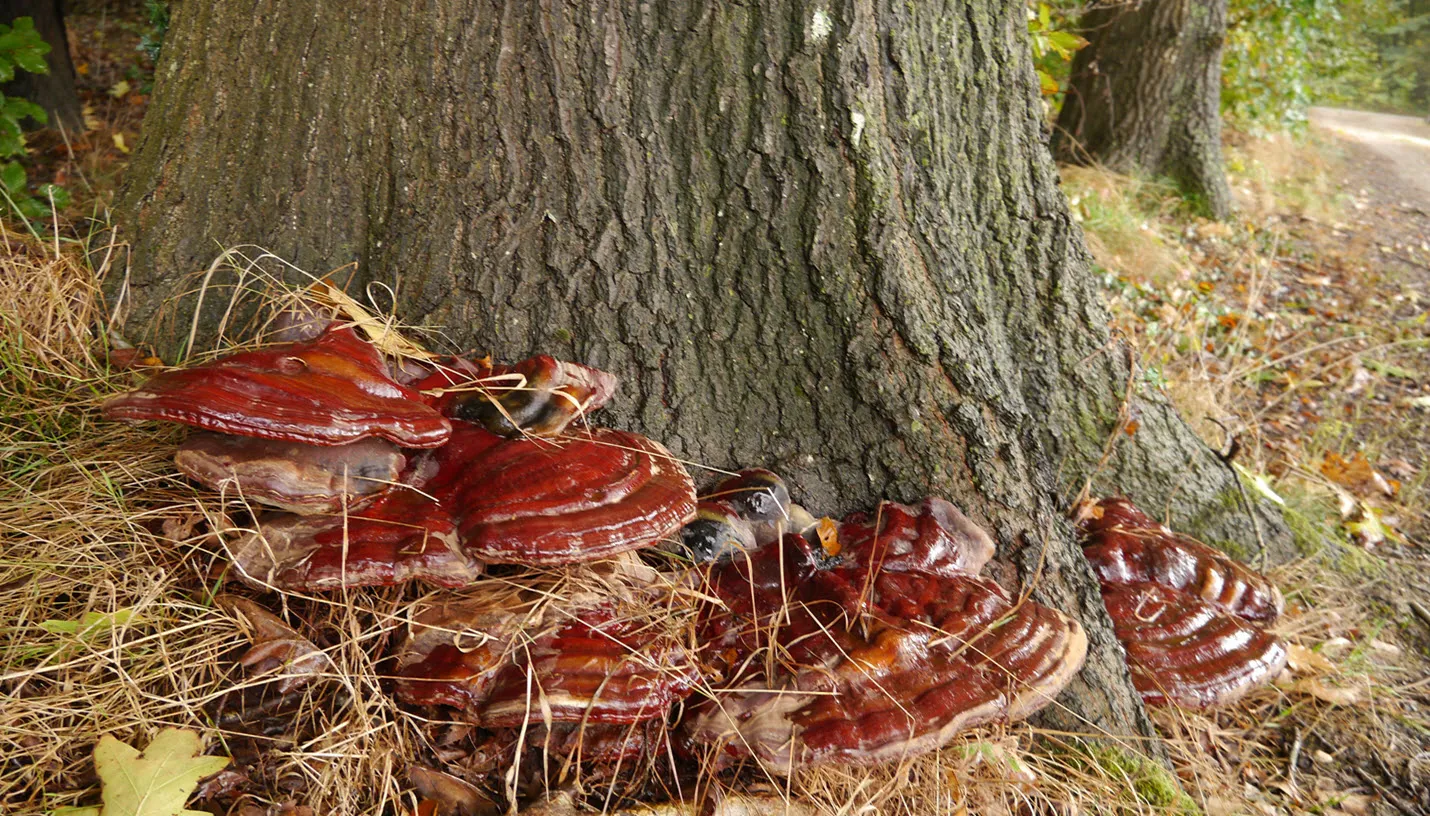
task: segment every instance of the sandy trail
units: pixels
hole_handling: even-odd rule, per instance
[[[1389,171],[1366,186],[1388,188],[1378,190],[1384,198],[1398,199],[1430,211],[1430,123],[1416,117],[1317,107],[1310,110],[1310,119],[1312,124],[1360,144],[1381,159]]]

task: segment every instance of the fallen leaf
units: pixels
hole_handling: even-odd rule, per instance
[[[94,811],[105,816],[207,816],[201,812],[187,810],[183,807],[201,778],[220,772],[230,761],[229,757],[200,755],[203,746],[198,734],[188,730],[169,728],[160,731],[142,753],[109,735],[101,737],[93,752],[97,774],[101,780],[103,807]]]
[[[259,675],[281,671],[277,687],[279,694],[288,694],[305,686],[330,665],[329,658],[322,650],[255,601],[237,595],[222,595],[215,602],[239,619],[254,646],[240,658],[240,663],[255,675]]]
[[[1336,664],[1331,661],[1319,652],[1293,643],[1288,649],[1288,665],[1298,674],[1322,674],[1333,673],[1336,669]]]
[[[1377,372],[1393,378],[1411,380],[1417,380],[1419,375],[1413,371],[1400,366],[1371,359],[1367,359],[1363,361],[1367,367]]]
[[[471,784],[459,778],[423,765],[413,765],[408,768],[408,777],[422,799],[419,805],[419,816],[421,816],[421,806],[431,802],[433,812],[442,816],[487,816],[498,813],[502,810],[493,800]]]
[[[110,88],[108,92],[111,96],[118,99],[123,97],[130,92],[131,87],[127,80],[121,80]]]
[[[130,149],[127,145],[123,133],[117,132],[112,135],[113,144],[121,153],[128,154],[132,151]]]
[[[1335,705],[1353,705],[1359,703],[1362,698],[1361,689],[1352,687],[1338,687],[1327,684],[1316,678],[1301,678],[1290,685],[1289,691],[1308,695],[1322,701]]]

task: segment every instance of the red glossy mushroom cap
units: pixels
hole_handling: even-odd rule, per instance
[[[643,616],[622,617],[614,603],[558,611],[549,607],[533,615],[520,602],[496,596],[450,601],[422,613],[398,656],[396,695],[404,702],[425,705],[448,705],[461,709],[471,721],[489,728],[519,727],[524,723],[636,723],[665,716],[674,703],[689,695],[700,674],[682,646],[656,622]]]
[[[845,556],[885,571],[921,571],[941,575],[976,575],[993,556],[995,547],[991,538],[947,500],[930,496],[914,507],[884,501],[874,513],[857,513],[847,516],[839,525],[839,542]]]
[[[347,587],[396,585],[415,579],[437,586],[456,587],[471,585],[484,571],[483,564],[459,547],[456,526],[446,509],[423,493],[417,480],[417,489],[407,486],[395,487],[364,507],[341,514],[307,515],[283,514],[259,521],[256,531],[243,536],[230,546],[230,553],[243,578],[256,585],[287,590],[310,591]]]
[[[1284,643],[1277,637],[1199,597],[1151,583],[1103,586],[1103,599],[1120,641],[1124,644],[1135,687],[1149,705],[1170,703],[1199,708],[1230,702],[1275,677],[1285,665],[1288,653]]]
[[[1170,589],[1191,593],[1247,620],[1264,623],[1274,622],[1282,612],[1284,603],[1281,593],[1266,577],[1229,557],[1189,537],[1152,530],[1128,530],[1113,528],[1093,536],[1084,547],[1085,556],[1104,585],[1155,583]]]
[[[392,382],[375,347],[358,337],[351,328],[333,327],[314,340],[232,355],[203,365],[160,373],[136,390],[108,400],[102,408],[106,418],[131,421],[160,420],[180,422],[223,433],[323,445],[339,445],[378,435],[407,448],[429,448],[444,444],[451,432],[450,422],[425,403],[418,392]]]
[[[1269,579],[1242,563],[1188,536],[1175,533],[1145,515],[1124,497],[1110,497],[1084,506],[1079,523],[1083,538],[1083,553],[1103,584],[1157,583],[1167,588],[1196,595],[1250,621],[1268,623],[1275,621],[1283,611],[1284,601],[1280,592]]]
[[[367,439],[344,445],[326,446],[205,432],[192,434],[175,454],[175,464],[185,475],[228,496],[269,505],[302,514],[339,512],[345,505],[352,508],[395,483],[405,464],[405,457],[399,448],[383,439]]]
[[[502,439],[470,460],[450,484],[432,486],[435,493],[459,520],[463,547],[487,562],[541,565],[589,561],[652,545],[676,532],[695,513],[694,485],[682,466],[659,444],[640,435],[608,429],[596,429],[588,433],[552,441],[533,439]],[[433,453],[434,459],[445,461],[454,455],[449,446]],[[476,429],[465,433],[486,434]]]
[[[877,525],[864,515],[845,520],[853,534],[844,555],[831,567],[825,553],[801,536],[787,535],[783,540],[713,566],[705,591],[721,601],[701,615],[699,638],[708,645],[709,660],[727,676],[727,685],[682,726],[690,742],[718,747],[723,760],[754,755],[766,769],[781,772],[817,762],[868,764],[901,758],[939,747],[960,730],[983,723],[1023,718],[1050,702],[1081,666],[1087,639],[1076,621],[1028,600],[1014,605],[997,586],[953,569],[947,542],[970,532],[945,529],[875,540],[874,529],[917,531],[921,517],[932,527],[950,516],[928,502],[926,515],[904,507],[888,513],[892,526]]]

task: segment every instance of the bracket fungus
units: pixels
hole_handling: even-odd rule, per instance
[[[714,746],[722,763],[752,756],[775,773],[822,762],[869,764],[898,759],[940,747],[965,727],[1024,718],[1050,702],[1081,666],[1087,639],[1076,621],[1031,601],[1012,602],[996,584],[973,575],[992,554],[992,541],[949,503],[934,497],[913,508],[886,502],[872,515],[853,514],[838,529],[840,554],[832,557],[818,535],[787,534],[750,551],[734,552],[711,567],[705,590],[719,601],[703,613],[697,636],[725,681],[683,724],[689,744]]]
[[[410,449],[441,446],[451,433],[451,423],[424,402],[418,392],[390,380],[378,350],[347,327],[333,326],[316,339],[236,354],[196,366],[162,372],[137,389],[108,400],[102,408],[106,418],[131,421],[162,420],[183,423],[218,432],[319,445],[339,445],[378,435]]]
[[[419,705],[445,705],[458,709],[471,723],[494,729],[519,727],[526,723],[632,724],[664,719],[672,706],[689,694],[699,679],[699,670],[680,641],[649,615],[627,613],[616,603],[604,601],[556,609],[553,605],[499,592],[437,603],[418,614],[398,655],[396,694],[401,701]]]
[[[1271,680],[1285,664],[1289,652],[1282,641],[1261,627],[1274,623],[1283,610],[1282,594],[1265,576],[1188,536],[1177,534],[1144,514],[1124,497],[1111,497],[1086,505],[1079,511],[1084,553],[1100,580],[1104,602],[1126,654],[1136,688],[1147,703],[1204,707],[1226,703]]]
[[[649,546],[676,533],[695,513],[694,484],[682,466],[660,444],[634,433],[599,428],[553,441],[520,438],[500,440],[466,463],[454,481],[433,489],[458,519],[464,549],[487,562],[545,565],[590,561]],[[433,455],[439,459],[447,458],[445,449]]]
[[[371,438],[342,445],[327,446],[206,432],[193,433],[180,447],[174,458],[179,471],[205,486],[249,500],[301,514],[339,512],[345,505],[353,506],[396,483],[407,461],[399,447],[383,439]]]

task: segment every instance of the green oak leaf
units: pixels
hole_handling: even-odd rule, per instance
[[[99,812],[102,816],[186,816],[197,812],[185,810],[185,804],[201,779],[221,771],[231,761],[228,757],[200,755],[202,744],[198,734],[187,730],[170,728],[161,730],[142,753],[110,736],[103,736],[94,750],[96,769],[101,781],[103,805]]]

